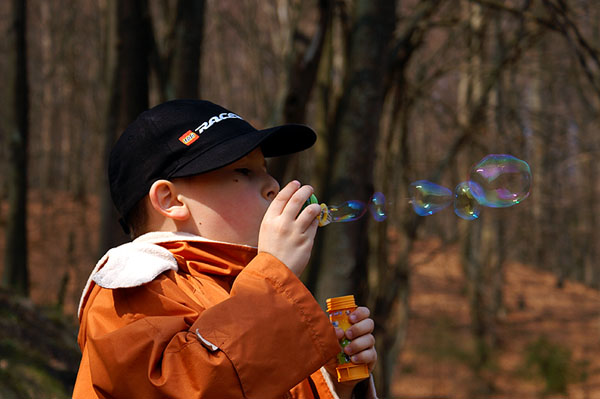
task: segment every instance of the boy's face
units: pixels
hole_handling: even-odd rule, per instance
[[[252,246],[258,246],[258,234],[263,217],[269,205],[279,191],[279,183],[267,172],[266,163],[262,152],[259,147],[243,158],[231,164],[219,169],[192,177],[173,180],[179,194],[184,196],[191,216],[190,223],[186,226],[187,232],[199,235],[208,239]]]

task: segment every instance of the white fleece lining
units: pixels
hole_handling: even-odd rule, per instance
[[[140,286],[153,280],[160,274],[169,270],[178,270],[177,262],[174,256],[166,249],[160,246],[143,242],[131,242],[109,250],[105,257],[107,258],[103,266],[92,275],[93,281],[101,287],[110,289],[125,288]]]
[[[329,373],[325,368],[326,367],[322,367],[321,366],[320,371],[326,383],[328,388],[334,399],[340,399],[336,392],[332,378],[332,377]]]

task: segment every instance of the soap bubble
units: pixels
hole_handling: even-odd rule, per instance
[[[331,218],[331,222],[349,222],[354,221],[362,217],[367,211],[367,207],[365,203],[361,201],[355,200],[349,200],[351,201],[346,201],[340,205],[328,206],[328,211]]]
[[[460,217],[467,220],[472,220],[478,218],[482,206],[496,208],[509,207],[519,203],[529,196],[532,178],[530,167],[526,162],[510,155],[504,154],[490,154],[485,157],[471,169],[468,180],[457,185],[454,192],[454,211]],[[411,202],[416,213],[422,216],[430,215],[444,208],[452,201],[450,190],[446,188],[425,180],[420,180],[410,184]]]
[[[519,203],[529,196],[532,178],[530,167],[526,162],[510,155],[504,154],[491,154],[486,156],[470,170],[469,183],[471,193],[480,204],[489,207],[498,208],[509,207]]]
[[[387,218],[385,207],[385,196],[380,192],[375,192],[371,197],[368,206],[369,210],[376,221],[381,222]]]
[[[473,194],[472,187],[477,183],[467,182],[461,182],[456,187],[454,191],[454,211],[456,215],[466,220],[473,220],[478,218],[481,211],[480,205]]]
[[[412,205],[414,210],[418,215],[423,216],[431,215],[447,207],[452,201],[452,193],[450,189],[436,184],[426,180],[419,180],[410,184],[409,191]]]
[[[530,167],[526,162],[511,155],[503,154],[490,154],[485,157],[471,169],[468,180],[457,185],[453,193],[450,189],[426,180],[419,180],[411,183],[409,188],[410,202],[415,212],[421,216],[428,216],[447,208],[454,200],[454,211],[457,216],[467,220],[473,220],[479,217],[482,206],[496,208],[509,207],[519,203],[529,196],[532,178]],[[351,222],[359,219],[369,210],[376,221],[381,222],[387,218],[385,207],[385,196],[379,192],[375,192],[367,203],[356,200],[346,201],[340,205],[330,206],[321,202],[321,213],[319,217],[319,226],[323,226],[333,222]],[[319,202],[313,194],[306,202],[304,206]]]
[[[328,205],[324,203],[320,203],[321,213],[317,218],[319,226],[322,227],[334,222],[350,222],[360,219],[366,212],[368,208],[371,212],[375,220],[379,222],[385,220],[387,216],[385,212],[385,198],[382,193],[376,192],[371,197],[368,205],[362,201],[356,200],[352,200],[346,201],[340,205]],[[304,204],[302,208],[318,202],[316,196],[312,195]]]

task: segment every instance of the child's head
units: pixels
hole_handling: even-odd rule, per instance
[[[255,245],[262,216],[279,189],[278,183],[267,173],[264,158],[289,154],[309,148],[317,137],[307,126],[290,124],[263,130],[257,130],[237,115],[213,103],[197,100],[174,100],[159,105],[143,113],[126,129],[113,148],[109,162],[109,182],[113,201],[121,217],[122,226],[135,235],[154,230],[191,232],[215,240]]]

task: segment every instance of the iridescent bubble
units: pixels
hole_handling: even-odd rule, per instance
[[[431,182],[426,180],[419,180],[410,184],[409,191],[412,206],[414,210],[418,215],[423,216],[431,215],[447,207],[452,201],[452,193],[450,189]]]
[[[383,193],[379,192],[375,192],[371,197],[369,201],[368,207],[374,219],[379,222],[384,221],[387,217],[385,206],[385,197]]]
[[[508,207],[519,203],[529,196],[532,178],[530,167],[526,162],[510,155],[504,154],[491,154],[486,156],[470,170],[469,183],[472,194],[480,204],[488,207],[499,208]]]
[[[328,206],[328,212],[332,222],[349,222],[357,220],[365,214],[367,210],[367,206],[364,202],[356,200],[352,200],[344,202],[340,205]]]
[[[461,182],[456,187],[454,191],[454,211],[456,215],[466,220],[473,220],[478,218],[481,210],[480,204],[473,195],[473,191],[470,189],[477,183],[469,182]]]

